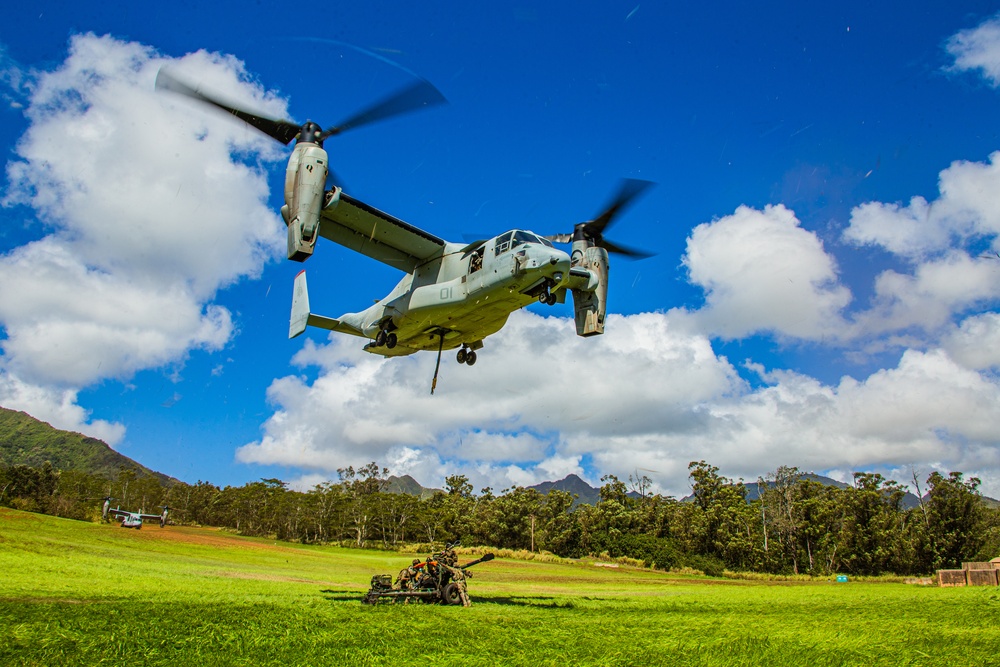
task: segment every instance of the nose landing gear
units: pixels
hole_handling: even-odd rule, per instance
[[[551,306],[555,304],[557,300],[555,294],[546,291],[538,295],[538,299],[539,303],[544,304]]]
[[[557,302],[556,294],[550,291],[550,284],[547,283],[542,291],[538,294],[537,299],[539,303],[551,306]]]

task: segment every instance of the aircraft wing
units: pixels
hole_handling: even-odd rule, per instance
[[[123,510],[117,509],[109,509],[107,514],[117,517],[124,517],[130,515],[131,513]]]
[[[142,520],[160,520],[162,515],[158,514],[154,515],[150,514],[141,514],[140,516]]]
[[[409,273],[417,266],[441,251],[446,241],[340,192],[339,201],[323,209],[319,232],[321,236],[362,254]]]

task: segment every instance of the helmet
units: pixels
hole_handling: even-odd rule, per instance
[[[421,562],[419,559],[415,558],[412,562],[411,565],[417,565]]]

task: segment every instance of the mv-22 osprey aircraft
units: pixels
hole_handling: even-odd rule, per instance
[[[295,278],[289,337],[296,337],[312,326],[369,339],[364,350],[389,357],[408,355],[421,350],[437,351],[438,357],[431,393],[436,385],[442,350],[459,348],[457,361],[472,366],[485,338],[503,328],[510,313],[536,301],[550,305],[564,302],[568,291],[573,295],[577,335],[590,337],[604,332],[608,285],[608,252],[641,259],[650,255],[606,240],[603,233],[628,204],[652,183],[626,179],[608,207],[595,219],[577,224],[571,234],[541,236],[525,230],[513,229],[493,238],[469,243],[450,243],[348,195],[337,185],[327,190],[328,156],[322,145],[330,136],[394,115],[445,102],[443,95],[423,79],[326,131],[310,120],[301,125],[243,110],[182,80],[170,71],[161,68],[156,81],[157,89],[175,92],[219,108],[284,144],[297,142],[287,165],[281,214],[287,226],[287,257],[301,263],[310,257],[320,236],[403,271],[406,275],[388,295],[365,310],[330,319],[310,311],[305,271]],[[570,254],[554,247],[553,243],[571,243]]]
[[[141,509],[139,512],[131,512],[117,508],[111,508],[110,503],[114,498],[108,496],[103,499],[102,514],[102,518],[106,520],[111,516],[116,520],[121,520],[120,526],[126,528],[134,528],[140,530],[145,520],[159,520],[159,524],[161,528],[165,527],[167,523],[167,519],[170,509],[168,506],[162,506],[162,513],[158,515],[148,514],[143,513]]]

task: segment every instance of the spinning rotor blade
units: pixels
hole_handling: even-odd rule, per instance
[[[613,223],[615,217],[623,210],[638,196],[654,183],[649,181],[634,179],[624,179],[622,183],[619,192],[612,202],[597,218],[586,223],[586,234],[599,239],[604,230]]]
[[[622,245],[602,239],[600,245],[606,249],[610,253],[614,253],[637,259],[643,259],[653,256],[654,253],[650,253],[645,251],[633,249]]]
[[[601,214],[592,220],[575,225],[573,234],[558,234],[543,237],[555,243],[568,243],[578,240],[588,239],[596,245],[604,248],[609,252],[639,259],[652,256],[652,253],[635,249],[603,239],[603,232],[612,225],[618,215],[637,197],[655,183],[649,181],[634,179],[624,179],[617,194]]]
[[[447,102],[444,96],[427,80],[420,80],[358,113],[336,126],[323,131],[311,121],[302,126],[291,121],[274,119],[252,112],[240,109],[180,80],[166,69],[162,68],[158,73],[155,85],[157,89],[177,93],[214,106],[240,119],[278,141],[287,145],[301,134],[310,136],[305,140],[321,143],[328,137],[368,124],[422,108]]]
[[[423,108],[448,102],[445,97],[428,81],[421,79],[410,86],[399,91],[374,104],[370,107],[322,133],[322,139],[351,129]]]
[[[290,121],[273,119],[234,107],[201,91],[199,87],[193,87],[176,78],[163,67],[158,72],[155,84],[156,89],[170,91],[212,105],[229,113],[285,145],[291,142],[301,130],[301,126]]]

